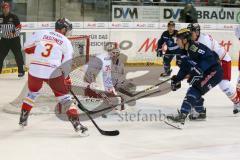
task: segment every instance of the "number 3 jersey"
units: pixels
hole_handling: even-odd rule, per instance
[[[28,54],[32,54],[32,55],[29,68],[29,72],[32,76],[45,79],[54,78],[61,75],[53,74],[59,66],[64,63],[72,60],[73,54],[73,48],[71,42],[62,34],[58,32],[49,30],[43,30],[45,31],[40,31],[33,33],[33,34],[27,41],[24,45],[24,51]]]

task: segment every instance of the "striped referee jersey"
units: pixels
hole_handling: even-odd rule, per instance
[[[17,16],[17,15],[10,13],[6,16],[5,17],[2,13],[0,16],[0,31],[2,36],[0,37],[4,38],[9,39],[17,37],[20,35],[21,27],[20,21],[18,17]]]

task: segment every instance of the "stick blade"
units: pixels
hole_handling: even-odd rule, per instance
[[[102,129],[101,133],[102,135],[111,136],[117,136],[121,133],[117,130],[111,131],[103,131]]]

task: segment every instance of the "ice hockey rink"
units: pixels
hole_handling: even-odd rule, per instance
[[[113,130],[118,129],[121,135],[114,137],[109,137],[101,135],[95,128],[90,121],[82,123],[88,127],[90,136],[86,137],[81,137],[73,131],[72,125],[68,122],[60,121],[54,114],[38,115],[31,115],[29,118],[29,123],[27,127],[21,130],[18,125],[19,115],[6,113],[2,111],[3,107],[17,96],[25,83],[26,79],[18,80],[15,74],[6,74],[0,76],[0,93],[1,97],[0,106],[1,110],[0,115],[0,160],[18,160],[22,159],[27,160],[80,160],[94,160],[98,159],[107,160],[228,160],[239,160],[240,156],[240,117],[232,115],[232,104],[217,86],[205,96],[205,105],[207,109],[207,121],[187,121],[182,131],[171,127],[160,121],[122,121],[117,117],[110,117],[106,119],[100,118],[95,119],[101,128],[108,130]],[[132,112],[138,112],[139,110],[143,113],[158,112],[174,113],[180,106],[187,90],[189,84],[183,83],[182,88],[175,92],[171,92],[162,96],[151,98],[145,98],[137,101],[135,108]],[[232,84],[235,86],[238,73],[237,68],[233,68],[232,73]]]

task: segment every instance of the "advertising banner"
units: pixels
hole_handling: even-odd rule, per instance
[[[131,22],[166,22],[170,20],[176,21],[177,22],[180,16],[180,12],[185,7],[169,6],[125,6],[113,5],[112,14],[112,21]],[[240,12],[239,8],[232,8],[212,7],[195,7],[197,11],[198,22],[201,23],[240,23]]]

